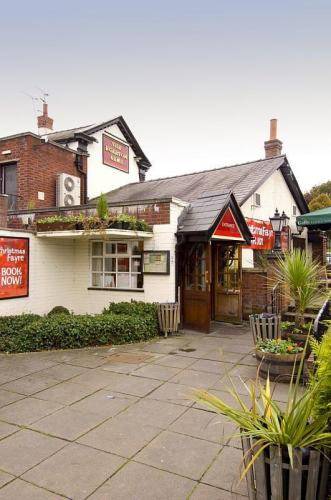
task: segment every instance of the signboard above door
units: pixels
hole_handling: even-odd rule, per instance
[[[223,215],[212,236],[212,239],[235,240],[244,241],[244,239],[237,222],[230,208],[227,208]]]
[[[117,169],[127,173],[129,172],[129,147],[125,144],[117,140],[110,136],[103,134],[102,139],[102,148],[103,164]]]

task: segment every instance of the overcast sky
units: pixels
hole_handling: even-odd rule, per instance
[[[0,52],[0,137],[28,130],[36,132],[36,121],[31,99],[25,94],[40,95],[39,86],[49,92],[49,109],[56,130],[110,119],[122,113],[152,164],[149,179],[253,160],[264,156],[263,141],[268,138],[269,119],[275,117],[279,119],[279,137],[302,189],[331,178],[331,0],[226,1],[222,0],[145,0],[120,2],[111,0],[3,2],[1,9]]]

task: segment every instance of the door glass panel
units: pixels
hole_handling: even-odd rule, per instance
[[[239,268],[238,253],[238,249],[236,245],[223,245],[217,247],[217,258],[216,262],[217,270],[217,286],[225,291],[238,291],[240,287],[239,278]]]
[[[187,253],[187,257],[185,269],[185,288],[189,290],[206,291],[206,282],[205,278],[206,270],[206,263],[205,244],[201,243],[193,244],[189,249]]]

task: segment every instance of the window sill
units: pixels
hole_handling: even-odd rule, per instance
[[[89,287],[86,289],[91,290],[97,290],[113,292],[144,292],[144,289],[130,288],[117,288],[99,287]]]

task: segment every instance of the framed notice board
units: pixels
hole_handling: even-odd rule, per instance
[[[143,251],[143,270],[144,274],[165,275],[170,275],[170,250],[164,250],[156,251]]]

